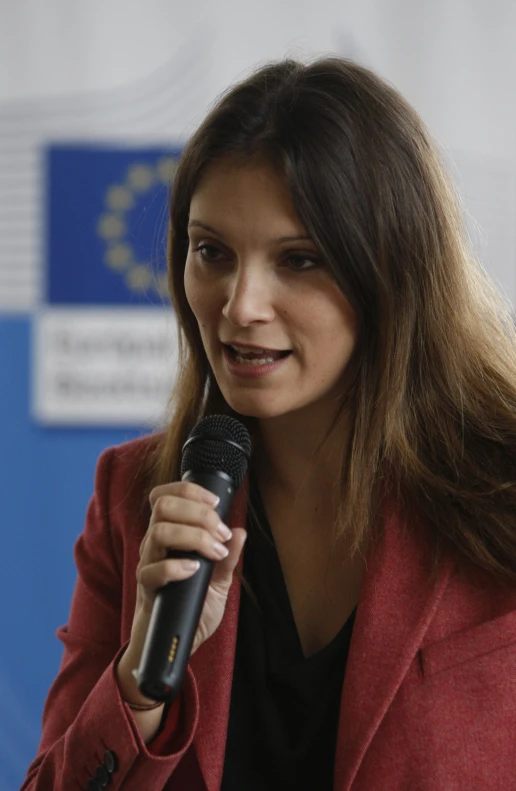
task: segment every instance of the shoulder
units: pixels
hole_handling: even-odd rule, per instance
[[[126,486],[129,481],[142,483],[144,478],[148,478],[153,456],[163,435],[158,433],[141,437],[115,446],[111,446],[105,449],[98,458],[95,476],[96,484],[109,482],[110,486]]]
[[[113,526],[127,521],[138,526],[141,521],[146,523],[149,517],[148,496],[151,486],[151,475],[154,455],[162,438],[163,434],[152,434],[105,449],[98,458],[95,475],[95,501]]]

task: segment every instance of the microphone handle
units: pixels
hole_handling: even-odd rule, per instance
[[[140,692],[148,698],[165,702],[173,700],[180,691],[209,585],[214,563],[195,552],[171,550],[168,557],[193,559],[200,561],[200,567],[192,576],[184,580],[170,582],[158,590],[154,602],[137,676],[137,682]],[[181,478],[196,483],[220,497],[220,501],[215,510],[223,521],[227,521],[235,491],[232,479],[223,472],[210,470],[206,471],[188,471]]]

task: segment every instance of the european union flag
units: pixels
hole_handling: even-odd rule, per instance
[[[47,161],[48,209],[47,257],[47,302],[51,304],[114,305],[162,304],[166,299],[166,240],[171,184],[180,151],[170,149],[56,145],[49,148]]]

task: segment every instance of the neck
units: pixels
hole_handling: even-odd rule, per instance
[[[336,490],[340,478],[342,454],[347,441],[349,426],[346,422],[343,429],[333,430],[324,442],[322,441],[330,426],[329,420],[324,424],[309,417],[305,412],[301,418],[295,413],[260,421],[255,439],[253,458],[254,473],[262,491],[281,493],[292,503],[302,508],[317,505],[318,509],[324,503],[327,508],[334,508],[333,495]]]

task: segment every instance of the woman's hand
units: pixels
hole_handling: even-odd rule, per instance
[[[149,702],[138,690],[131,671],[139,666],[144,643],[157,590],[169,582],[186,579],[195,573],[196,567],[191,566],[192,561],[166,557],[169,550],[194,551],[215,562],[211,579],[192,649],[192,654],[216,629],[222,620],[233,573],[245,541],[246,533],[243,528],[237,528],[231,533],[214,510],[217,503],[216,497],[199,485],[189,482],[176,482],[156,487],[150,494],[152,513],[148,529],[140,548],[140,560],[136,572],[138,586],[135,612],[129,646],[118,664],[117,675],[123,698],[137,704]]]

